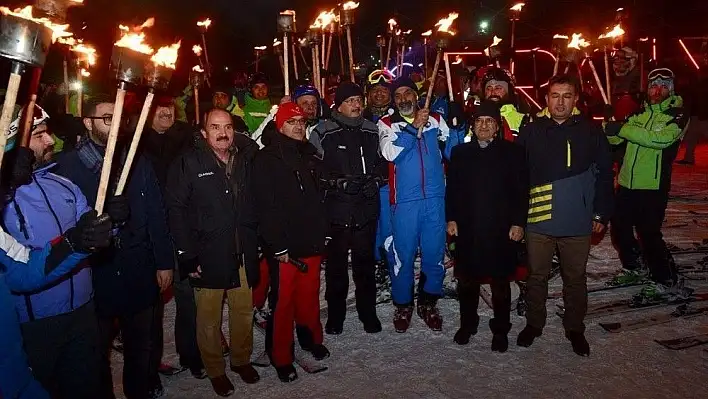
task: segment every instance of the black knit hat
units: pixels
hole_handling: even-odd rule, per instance
[[[336,90],[335,95],[335,99],[334,103],[337,108],[346,100],[351,97],[358,96],[364,98],[364,93],[361,87],[354,83],[346,81],[339,84]]]
[[[502,126],[502,121],[500,111],[500,107],[498,103],[494,101],[490,100],[484,100],[480,105],[476,107],[474,115],[474,119],[485,116],[494,118],[496,120],[500,130]]]
[[[418,89],[416,85],[413,81],[413,80],[407,77],[400,77],[394,81],[392,85],[391,92],[392,94],[396,92],[399,88],[403,87],[407,87],[414,91],[414,92],[418,93]]]

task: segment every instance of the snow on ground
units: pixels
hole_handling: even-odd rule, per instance
[[[445,324],[442,332],[433,334],[415,314],[410,330],[404,334],[397,334],[392,327],[392,304],[379,305],[378,312],[384,326],[383,333],[367,335],[351,307],[343,334],[337,337],[325,336],[325,343],[333,355],[324,362],[330,367],[328,371],[312,375],[298,369],[300,380],[290,384],[281,383],[272,368],[260,369],[261,382],[247,387],[234,373],[227,372],[236,387],[235,397],[242,396],[265,398],[499,398],[513,397],[534,398],[576,397],[583,398],[660,398],[673,397],[696,398],[706,397],[708,369],[708,345],[679,351],[667,350],[655,343],[653,339],[665,339],[708,332],[708,315],[678,320],[657,326],[616,334],[607,333],[596,323],[600,321],[629,320],[640,316],[670,312],[672,306],[586,320],[587,336],[592,352],[590,358],[582,358],[574,354],[564,337],[560,318],[554,314],[556,301],[548,300],[548,322],[543,334],[530,349],[515,346],[516,336],[526,321],[513,313],[509,352],[501,354],[491,352],[491,334],[486,325],[493,312],[480,300],[480,331],[466,347],[459,346],[451,340],[459,324],[458,303],[450,298],[438,302]],[[664,230],[666,241],[683,248],[692,247],[708,237],[708,167],[675,166],[672,201],[668,207]],[[601,285],[621,267],[607,236],[599,245],[593,247],[588,267],[590,287]],[[199,381],[187,373],[163,379],[166,398],[216,398],[207,379]],[[174,301],[166,306],[165,325],[165,363],[178,364],[174,346]],[[630,297],[639,287],[590,294],[590,304]],[[688,284],[703,292],[708,291],[707,273],[693,273]],[[706,254],[676,255],[677,264],[685,266],[696,265]],[[114,354],[114,378],[117,394],[121,397],[120,375],[123,358]],[[254,357],[263,349],[263,335],[255,331]],[[550,291],[558,291],[563,287],[559,277],[550,282]],[[708,165],[708,156],[698,156],[698,165]]]

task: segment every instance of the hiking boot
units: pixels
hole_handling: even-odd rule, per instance
[[[442,330],[443,319],[438,310],[436,305],[432,302],[425,302],[421,304],[419,300],[417,308],[417,313],[419,317],[423,320],[430,329],[437,332]]]
[[[336,322],[330,321],[329,318],[325,326],[325,333],[328,335],[341,335],[343,332],[343,322]]]
[[[330,356],[330,352],[329,351],[324,345],[320,344],[315,344],[308,350],[313,356],[316,360],[320,361]]]
[[[590,356],[590,349],[589,344],[585,338],[583,333],[579,332],[568,332],[568,330],[565,334],[566,338],[571,341],[572,348],[575,353],[580,356]]]
[[[229,379],[226,375],[222,375],[214,378],[210,378],[211,383],[214,391],[218,396],[227,397],[233,394],[235,389],[233,385]]]
[[[456,344],[460,345],[467,345],[471,337],[477,333],[477,328],[460,327],[456,333],[453,339]]]
[[[295,381],[298,377],[295,367],[291,364],[286,366],[275,367],[279,380],[286,383]]]
[[[237,373],[245,383],[249,384],[253,384],[259,381],[260,377],[258,373],[251,363],[249,363],[244,365],[238,366],[231,365],[230,368],[233,372]]]
[[[362,321],[365,332],[371,334],[378,333],[382,331],[382,326],[380,321],[377,316],[368,319],[364,321]]]
[[[529,326],[531,325],[527,325],[519,334],[517,338],[517,345],[523,347],[530,347],[533,343],[536,338],[542,336],[542,330],[535,327]]]
[[[393,321],[394,327],[396,332],[401,333],[406,332],[410,325],[411,320],[413,311],[413,306],[397,306],[394,314]]]

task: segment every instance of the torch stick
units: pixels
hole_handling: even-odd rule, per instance
[[[326,37],[325,27],[323,25],[322,30],[322,37],[321,58],[321,64],[326,70],[326,46],[327,42]]]
[[[310,68],[301,46],[298,46],[298,49],[300,54],[303,61],[304,66],[308,68],[308,69]]]
[[[317,88],[321,95],[323,95],[321,90],[320,74],[318,58],[319,59],[318,49],[318,45],[314,44],[312,48],[313,68],[312,78],[313,80],[313,85]]]
[[[37,98],[37,94],[32,94],[28,103],[24,111],[23,119],[24,123],[21,133],[20,146],[27,148],[31,137],[31,132],[34,119],[33,115],[36,102]]]
[[[329,70],[330,59],[331,55],[333,38],[333,36],[330,32],[329,36],[329,40],[327,48],[327,52],[325,65],[325,69],[328,70]]]
[[[120,196],[123,192],[126,185],[132,164],[137,151],[138,147],[154,97],[154,91],[151,87],[148,92],[141,111],[133,138],[122,170],[116,190],[115,195]],[[115,122],[115,121],[111,124],[111,130]]]
[[[384,48],[382,47],[379,48],[380,56],[380,66],[382,70],[385,68],[385,62],[383,56],[384,58]]]
[[[205,36],[205,32],[201,32],[201,36],[204,48],[203,49],[205,59],[206,67],[206,74],[209,75],[211,70],[211,65],[209,60],[206,42]]]
[[[12,62],[13,70],[10,75],[3,105],[2,112],[0,116],[0,166],[4,154],[7,137],[6,133],[8,130],[14,110],[21,81],[21,71],[22,67],[19,62]]]
[[[355,82],[354,69],[353,49],[352,45],[351,30],[351,26],[347,24],[346,29],[347,34],[348,52],[349,60],[350,78],[351,82]]]
[[[394,32],[392,31],[390,35],[389,42],[388,51],[387,49],[387,54],[385,62],[385,66],[387,67],[390,59],[392,48],[393,42],[393,38]]]
[[[284,67],[284,90],[286,96],[290,94],[289,77],[289,45],[287,33],[283,33],[283,51]]]
[[[63,61],[63,73],[65,89],[65,114],[69,114],[70,110],[70,88],[68,74],[68,63],[66,57],[65,57]]]
[[[538,77],[537,58],[537,54],[538,50],[539,49],[535,48],[532,50],[533,72],[533,81],[535,98],[538,99],[539,97],[539,84]]]
[[[125,82],[121,82],[116,95],[114,110],[104,158],[98,188],[96,203],[94,208],[99,215],[103,213],[103,209],[105,203],[115,149],[119,130],[121,125],[124,103],[126,92],[126,86]]]
[[[279,62],[281,70],[282,76],[283,74],[283,79],[285,79],[285,75],[284,62],[283,56],[281,53],[279,56]]]
[[[553,76],[555,76],[558,74],[560,59],[560,54],[558,54],[555,61],[553,72]]]
[[[452,83],[450,66],[449,59],[447,53],[443,55],[444,59],[446,74],[447,83],[448,87],[450,102],[454,101],[454,95]]]
[[[567,63],[566,64],[566,68],[565,66],[564,74],[568,74],[570,66],[571,63],[569,62]]]
[[[81,72],[82,72],[80,69],[77,75],[77,111],[78,117],[82,117],[83,89],[83,77]]]
[[[442,54],[442,50],[438,49],[436,56],[436,59],[434,64],[434,68],[431,76],[427,94],[425,102],[424,109],[429,109],[432,95],[435,84],[434,83],[436,76],[436,71],[438,70]],[[422,139],[422,133],[424,126],[422,126],[418,129],[418,133],[417,135],[418,139]]]
[[[198,126],[200,123],[200,119],[199,98],[199,89],[198,87],[194,87],[194,92],[195,112],[195,121]]]
[[[295,77],[296,81],[299,80],[299,76],[298,65],[297,56],[295,46],[296,48],[295,42],[297,41],[293,38],[292,49],[293,65]]]
[[[610,103],[605,92],[605,90],[602,83],[596,70],[596,68],[591,58],[588,58],[588,62],[593,73],[594,78],[602,96],[605,103],[609,105]]]
[[[424,73],[427,73],[428,67],[428,38],[424,39]]]
[[[606,46],[604,49],[604,65],[605,69],[606,85],[606,92],[607,96],[608,104],[611,104],[611,85],[610,76],[609,61],[609,57]]]
[[[338,46],[340,62],[340,66],[341,74],[344,75],[345,73],[345,65],[343,51],[343,47],[341,37],[341,31],[339,31],[337,36],[338,38]]]

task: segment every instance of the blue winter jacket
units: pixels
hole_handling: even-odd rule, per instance
[[[32,182],[17,189],[13,200],[6,205],[2,215],[5,228],[18,242],[32,249],[40,249],[55,237],[63,235],[69,228],[74,227],[81,216],[91,209],[88,205],[85,197],[77,186],[69,180],[49,171],[57,164],[52,164],[34,171]],[[13,292],[15,306],[21,323],[70,312],[82,306],[91,300],[93,291],[91,279],[91,269],[86,264],[56,282],[29,292]]]
[[[378,125],[380,137],[380,149],[384,158],[392,163],[389,169],[389,182],[392,203],[399,203],[430,198],[444,198],[445,192],[445,183],[443,163],[443,155],[448,159],[453,147],[463,141],[463,133],[455,129],[450,129],[445,121],[440,115],[431,113],[429,121],[424,128],[421,140],[417,139],[418,129],[404,119],[397,111],[392,115],[384,117],[378,121]]]
[[[46,274],[46,260],[52,248],[52,243],[47,243],[42,249],[32,250],[23,246],[5,232],[0,230],[0,398],[26,398],[39,399],[48,397],[34,380],[23,350],[22,339],[17,316],[9,290],[26,291],[35,290],[53,281],[71,270],[88,255],[82,254],[71,254],[60,262],[58,266]]]

